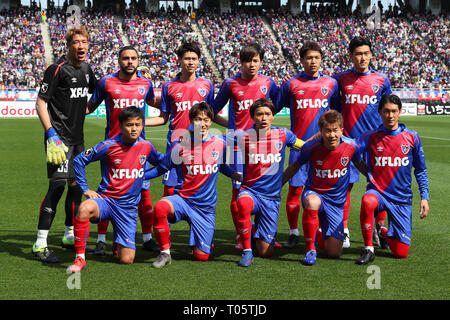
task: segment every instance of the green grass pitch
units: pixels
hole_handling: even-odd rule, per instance
[[[107,255],[102,258],[87,254],[87,267],[80,275],[80,289],[68,289],[66,268],[73,262],[74,254],[59,247],[64,228],[64,194],[59,205],[48,240],[50,248],[54,250],[61,262],[55,265],[42,264],[33,257],[30,250],[35,240],[39,207],[47,188],[42,127],[37,119],[0,119],[0,188],[0,269],[0,299],[96,299],[221,300],[260,299],[264,300],[343,299],[449,299],[449,283],[450,239],[448,217],[450,186],[450,117],[406,117],[401,120],[421,135],[427,161],[431,196],[429,217],[419,220],[417,185],[414,180],[413,228],[412,245],[408,258],[402,260],[394,259],[389,251],[376,249],[376,259],[371,265],[378,266],[379,288],[370,289],[372,272],[368,267],[355,265],[354,261],[359,255],[363,245],[359,222],[360,200],[365,188],[364,181],[353,188],[349,225],[351,237],[351,248],[345,250],[339,260],[327,260],[319,250],[317,265],[310,267],[303,266],[300,262],[305,252],[303,240],[295,250],[276,249],[272,259],[256,258],[250,268],[237,267],[241,252],[234,250],[235,234],[229,210],[231,183],[222,174],[218,181],[219,200],[217,206],[215,245],[210,262],[194,262],[188,246],[188,226],[184,221],[173,226],[173,263],[162,269],[154,269],[150,266],[157,254],[143,251],[140,245],[142,237],[139,223],[137,238],[138,247],[135,265],[120,265],[111,253],[112,226],[108,231]],[[105,119],[87,119],[85,126],[86,148],[103,140]],[[277,240],[281,243],[288,237],[288,226],[284,207],[287,190],[285,185],[282,194]],[[148,138],[161,151],[165,151],[166,127],[146,128]],[[89,186],[94,189],[100,180],[98,163],[93,163],[87,170]],[[154,204],[162,195],[161,177],[152,181],[151,194]],[[274,125],[290,127],[288,118],[275,118]],[[96,226],[92,225],[88,245],[95,246]]]

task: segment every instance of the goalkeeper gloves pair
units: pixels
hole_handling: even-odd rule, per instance
[[[47,145],[47,162],[55,165],[59,165],[65,161],[66,157],[65,152],[67,152],[68,148],[61,140],[57,134],[54,128],[50,128],[50,129],[46,131],[46,135],[47,139],[46,143]]]

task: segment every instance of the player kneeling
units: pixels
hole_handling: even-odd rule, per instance
[[[177,175],[182,178],[182,183],[175,188],[173,195],[164,197],[155,204],[154,211],[154,232],[161,249],[161,253],[151,267],[160,268],[171,263],[170,246],[171,248],[170,233],[168,222],[175,223],[184,220],[188,222],[190,226],[189,246],[194,247],[193,255],[196,260],[205,261],[209,259],[214,232],[217,197],[216,183],[219,171],[234,180],[241,180],[240,174],[234,171],[224,163],[226,156],[226,141],[222,137],[211,135],[209,131],[214,115],[213,108],[203,101],[194,105],[189,111],[189,118],[194,130],[183,136],[183,141],[174,142],[165,157],[158,166],[150,170],[145,174],[145,178],[154,178],[173,168],[177,169]]]
[[[154,165],[158,164],[163,157],[150,142],[139,137],[144,127],[144,114],[139,108],[129,107],[122,110],[119,116],[119,125],[121,133],[115,137],[107,140],[80,154],[74,160],[74,166],[76,173],[76,180],[85,195],[88,199],[81,203],[78,213],[74,218],[75,251],[76,255],[74,264],[67,269],[72,272],[79,272],[86,267],[85,256],[86,243],[89,233],[89,222],[98,223],[106,218],[113,223],[115,237],[113,241],[117,243],[118,255],[121,263],[130,264],[134,262],[136,246],[135,241],[138,205],[140,200],[140,194],[144,178],[144,167],[147,160]],[[86,165],[94,161],[101,161],[101,168],[102,180],[96,192],[89,189],[86,179],[85,170]]]
[[[283,177],[283,183],[287,182],[305,163],[308,167],[308,179],[302,196],[303,214],[302,223],[307,252],[303,261],[304,265],[314,265],[316,261],[316,255],[315,240],[317,240],[320,246],[329,258],[339,258],[342,252],[344,233],[343,217],[347,190],[349,185],[349,177],[348,168],[351,162],[359,166],[360,148],[352,139],[343,136],[343,119],[341,114],[332,110],[324,113],[319,119],[319,126],[321,138],[319,141],[311,140],[304,145],[296,161],[287,168]],[[319,219],[321,228],[319,230]]]

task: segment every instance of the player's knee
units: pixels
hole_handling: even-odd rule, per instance
[[[94,200],[92,200],[88,199],[88,200],[82,202],[79,207],[77,214],[77,217],[80,219],[90,219],[94,214],[97,207],[98,209],[98,206]]]
[[[321,202],[320,198],[318,196],[314,195],[309,195],[303,200],[303,204],[305,208],[313,209],[317,210],[320,208]]]
[[[130,255],[122,255],[120,256],[119,254],[120,263],[123,264],[133,264],[134,262],[134,256]]]
[[[159,201],[155,204],[153,212],[154,216],[154,220],[155,222],[162,219],[166,219],[169,215],[171,211],[171,208],[169,204],[165,201]]]
[[[367,212],[367,210],[371,212],[375,211],[377,208],[379,204],[379,200],[378,200],[377,196],[371,193],[368,193],[363,196],[361,204],[362,210],[363,208],[367,209],[363,211]]]
[[[401,242],[397,239],[395,239],[390,242],[390,244],[391,250],[395,258],[407,258],[410,246],[406,244]]]
[[[324,250],[328,258],[333,259],[339,259],[342,253],[343,242],[335,238],[331,237],[327,237],[325,241],[324,242]]]
[[[197,248],[194,248],[193,252],[193,256],[195,260],[200,261],[206,261],[208,260],[210,255],[204,252]]]
[[[259,257],[264,258],[268,258],[272,257],[273,253],[273,245],[270,244],[260,239],[256,239],[256,246],[257,252]]]

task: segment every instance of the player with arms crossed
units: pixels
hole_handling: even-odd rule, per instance
[[[193,255],[196,260],[205,261],[209,259],[214,232],[217,197],[216,183],[219,171],[232,179],[240,180],[241,176],[224,163],[226,152],[226,140],[221,137],[211,135],[209,131],[214,115],[213,108],[203,101],[194,105],[189,112],[189,116],[194,132],[190,132],[190,139],[183,138],[182,142],[175,142],[159,165],[146,173],[146,177],[154,178],[172,168],[176,169],[178,174],[182,179],[182,184],[176,187],[173,195],[166,196],[157,202],[154,209],[154,228],[156,238],[162,251],[151,267],[160,268],[171,263],[170,247],[171,247],[169,223],[174,223],[184,220],[190,224],[189,246],[193,247]]]
[[[382,96],[392,93],[390,82],[386,75],[373,70],[370,66],[370,62],[373,56],[371,42],[367,39],[360,37],[354,37],[349,44],[349,55],[353,64],[353,68],[343,72],[339,73],[334,76],[338,83],[341,96],[340,104],[338,110],[343,114],[344,120],[344,135],[353,139],[356,139],[366,132],[376,129],[382,122],[377,110],[379,102]],[[344,243],[344,248],[350,247],[350,239],[348,227],[348,219],[350,204],[350,193],[354,183],[359,182],[359,173],[352,163],[350,165],[350,184],[347,196],[346,204],[344,210],[344,226],[346,235],[346,239]],[[379,221],[384,221],[385,212],[378,216]]]
[[[240,51],[239,56],[241,67],[241,72],[225,80],[222,84],[213,104],[214,112],[219,113],[229,100],[228,123],[228,127],[229,131],[244,130],[251,128],[254,122],[250,116],[249,109],[253,102],[261,98],[269,98],[274,104],[278,98],[278,93],[279,89],[275,82],[270,77],[259,74],[259,71],[262,66],[264,57],[264,50],[258,43],[247,43]],[[236,249],[242,249],[242,243],[239,239],[239,233],[237,229],[237,214],[238,212],[236,199],[240,188],[240,182],[233,180],[232,187],[232,198],[230,204],[230,210],[238,238],[236,242]],[[230,165],[236,171],[242,173],[242,157],[235,145],[233,154],[233,158]]]
[[[335,79],[320,73],[320,69],[323,53],[319,43],[312,41],[306,41],[300,50],[300,61],[304,69],[302,73],[296,75],[281,86],[278,104],[278,111],[285,107],[289,107],[291,120],[291,129],[297,137],[305,141],[309,139],[319,131],[318,121],[321,115],[325,112],[338,105],[339,94],[338,85]],[[299,240],[298,223],[298,218],[300,210],[300,197],[308,175],[308,167],[306,163],[289,181],[289,189],[286,204],[286,211],[290,230],[289,237],[283,246],[286,248],[294,248],[297,244]],[[290,150],[289,163],[293,163],[299,157],[299,151],[295,150]]]
[[[303,145],[303,141],[297,138],[294,133],[287,129],[283,128],[272,127],[272,123],[276,109],[273,103],[267,99],[258,99],[252,105],[249,111],[254,123],[252,128],[236,134],[237,143],[243,155],[244,164],[243,171],[243,181],[237,198],[238,212],[238,226],[243,245],[243,254],[238,266],[248,267],[252,264],[253,258],[251,243],[251,236],[255,239],[256,250],[259,257],[267,258],[272,256],[276,235],[282,185],[282,178],[286,146],[298,149]],[[255,224],[252,232],[251,214],[255,214]]]
[[[98,144],[75,157],[74,166],[76,173],[76,180],[87,199],[82,203],[74,220],[75,248],[76,255],[74,263],[67,269],[72,272],[79,272],[86,267],[85,254],[86,243],[89,233],[89,222],[98,223],[105,219],[109,220],[113,223],[115,237],[113,241],[117,243],[118,255],[121,263],[130,265],[134,262],[136,246],[135,241],[137,222],[137,208],[140,200],[146,161],[156,166],[163,157],[150,142],[141,138],[141,132],[144,127],[145,116],[139,108],[132,106],[124,109],[120,112],[118,120],[121,133],[112,138]],[[85,168],[88,164],[95,161],[100,161],[102,179],[97,191],[90,190],[86,181]]]
[[[365,246],[360,257],[356,260],[357,264],[363,265],[373,261],[375,256],[372,239],[372,233],[375,214],[387,210],[389,221],[389,229],[385,228],[381,222],[376,223],[376,229],[380,239],[385,239],[394,256],[398,258],[406,258],[411,244],[412,218],[412,204],[413,194],[411,188],[412,179],[411,172],[414,166],[414,174],[419,187],[421,200],[420,205],[420,218],[424,219],[428,215],[429,209],[428,201],[429,197],[427,169],[421,140],[417,132],[409,129],[403,124],[399,123],[402,105],[399,97],[395,95],[386,95],[381,99],[378,109],[383,122],[378,128],[363,135],[357,142],[361,147],[367,168],[369,182],[361,203],[360,222]]]
[[[156,99],[153,90],[152,82],[137,72],[139,61],[138,53],[134,47],[130,46],[125,46],[119,50],[118,64],[120,68],[118,72],[102,77],[88,103],[87,107],[89,112],[93,112],[103,100],[105,101],[107,125],[105,131],[105,139],[109,139],[121,133],[118,118],[121,110],[129,106],[138,106],[146,115],[146,104],[156,106]],[[157,244],[152,238],[152,204],[150,192],[150,181],[145,181],[141,193],[141,198],[138,209],[138,213],[141,224],[143,236],[143,247],[147,250],[159,251]],[[108,225],[108,220],[104,219],[98,225],[98,237],[95,252],[96,255],[105,255],[105,250],[106,236]],[[142,130],[141,137],[145,140],[145,130]]]
[[[213,83],[209,80],[197,76],[196,72],[198,68],[200,56],[200,50],[197,44],[193,42],[188,42],[182,44],[176,51],[179,62],[181,66],[181,72],[173,79],[163,84],[161,91],[161,103],[160,116],[146,119],[146,126],[154,126],[165,125],[170,118],[169,129],[167,137],[167,148],[166,152],[169,153],[169,149],[172,143],[185,133],[190,124],[189,115],[189,111],[194,104],[204,101],[211,105],[214,99],[214,90]],[[180,182],[175,169],[173,169],[165,174],[163,180],[165,196],[173,194],[175,188]]]
[[[88,93],[93,93],[96,83],[96,79],[90,67],[85,61],[89,47],[89,34],[84,26],[71,29],[65,35],[68,51],[67,55],[62,57],[58,62],[48,67],[42,80],[36,104],[37,113],[45,132],[45,146],[47,157],[47,175],[49,179],[49,185],[48,190],[41,204],[39,217],[37,239],[32,249],[33,253],[40,261],[54,263],[59,261],[53,252],[48,249],[47,242],[47,237],[56,212],[58,203],[64,192],[67,182],[68,188],[65,203],[65,231],[62,241],[62,246],[66,248],[73,248],[74,241],[73,234],[73,218],[81,202],[82,192],[75,181],[75,173],[73,167],[73,159],[76,155],[84,150],[84,136],[83,131]]]
[[[298,157],[286,170],[283,177],[283,184],[292,177],[304,164],[308,164],[308,177],[306,186],[302,195],[303,215],[302,221],[304,237],[307,251],[303,263],[307,265],[315,265],[317,256],[314,240],[317,240],[320,246],[329,258],[339,258],[342,252],[344,236],[343,213],[349,182],[349,175],[348,168],[351,162],[355,162],[358,166],[360,158],[360,147],[351,139],[343,136],[343,116],[335,110],[330,110],[320,116],[319,125],[321,137],[320,141],[310,140],[303,147]]]

